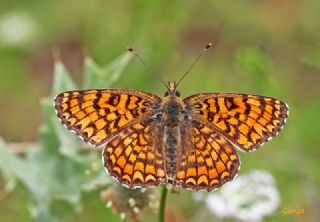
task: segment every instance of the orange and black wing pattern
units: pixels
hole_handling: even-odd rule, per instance
[[[177,166],[175,184],[184,188],[210,191],[220,187],[225,183],[233,179],[237,173],[240,165],[240,160],[232,144],[211,127],[196,121],[194,121],[186,128],[182,128],[182,138],[186,138],[182,142],[182,150],[178,151]]]
[[[77,133],[84,141],[96,146],[101,145],[118,133],[118,132],[136,119],[146,115],[152,115],[153,106],[162,101],[159,97],[142,91],[130,90],[111,89],[107,90],[88,90],[64,92],[56,96],[54,101],[57,114],[62,123],[69,129]]]
[[[163,127],[158,124],[156,125],[150,117],[134,123],[127,128],[121,131],[120,133],[110,140],[106,146],[103,153],[103,158],[104,164],[110,175],[127,187],[132,188],[138,188],[154,186],[161,184],[165,184],[167,181],[165,169],[164,149],[162,141],[163,131]]]
[[[252,151],[258,148],[267,141],[277,135],[285,123],[288,113],[288,108],[287,104],[275,98],[253,95],[226,93],[209,93],[205,94],[197,94],[184,99],[187,108],[193,117],[202,123],[211,125],[226,138],[236,145],[242,150],[247,152]]]

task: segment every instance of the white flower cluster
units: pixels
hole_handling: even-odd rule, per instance
[[[272,175],[264,171],[255,170],[245,175],[239,176],[229,183],[223,186],[219,191],[205,196],[201,194],[197,193],[195,199],[200,201],[204,201],[208,209],[217,217],[222,219],[227,218],[234,218],[241,221],[250,221],[254,222],[261,221],[265,216],[270,215],[278,208],[280,201],[279,193],[275,184]]]
[[[18,12],[13,12],[0,16],[0,46],[11,47],[22,47],[26,46],[37,38],[38,34],[38,26],[34,18],[29,14]]]

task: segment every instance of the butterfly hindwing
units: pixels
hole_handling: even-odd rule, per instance
[[[188,97],[184,101],[192,116],[203,123],[212,125],[219,132],[243,151],[251,151],[259,147],[264,143],[276,135],[282,128],[288,115],[288,106],[283,102],[275,98],[244,94],[222,93],[209,93],[205,94],[199,94]]]
[[[232,144],[212,128],[203,124],[193,120],[188,128],[182,128],[182,138],[185,138],[182,142],[182,148],[178,155],[179,157],[177,161],[177,171],[175,184],[182,186],[184,188],[199,190],[205,190],[210,191],[221,186],[225,183],[233,179],[237,172],[240,165],[240,160]]]
[[[140,118],[144,115],[151,115],[153,109],[152,106],[160,102],[160,98],[154,95],[145,92],[133,90],[128,90],[111,89],[107,90],[89,90],[65,92],[58,95],[57,96],[54,101],[57,114],[62,123],[69,129],[75,131],[84,141],[94,145],[99,145],[105,142],[114,135],[129,124],[135,119]]]
[[[134,123],[129,127],[123,130],[108,143],[105,148],[103,154],[103,158],[104,164],[110,175],[115,178],[123,184],[131,188],[153,186],[166,183],[165,160],[163,144],[161,138],[163,134],[163,128],[161,125],[155,124],[151,117]]]

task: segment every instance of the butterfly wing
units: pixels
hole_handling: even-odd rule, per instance
[[[154,122],[153,118],[147,118],[135,122],[115,136],[106,146],[103,153],[103,158],[104,164],[110,175],[123,184],[131,188],[137,188],[154,186],[165,183],[167,182],[164,163],[164,149],[162,141],[163,131],[163,126]]]
[[[108,90],[88,90],[64,92],[56,96],[54,101],[57,114],[62,123],[69,129],[76,132],[84,141],[97,146],[105,142],[110,138],[136,119],[146,115],[152,115],[153,106],[162,101],[159,97],[142,91],[130,90],[110,89]]]
[[[182,133],[181,131],[182,138],[186,138],[182,142],[182,149],[178,151],[177,166],[175,184],[186,188],[198,190],[205,190],[210,191],[221,186],[225,183],[233,179],[237,172],[240,165],[240,160],[232,144],[211,127],[194,120],[187,126],[182,128]]]
[[[209,124],[212,126],[226,138],[239,147],[242,151],[253,151],[272,138],[277,135],[282,128],[288,115],[288,106],[283,102],[275,98],[252,95],[243,94],[221,93],[210,93],[206,94],[199,94],[188,97],[184,101],[192,117],[205,124]]]

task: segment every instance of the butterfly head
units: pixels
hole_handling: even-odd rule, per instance
[[[167,86],[168,90],[165,93],[165,97],[170,96],[175,96],[180,97],[180,92],[176,89],[177,85],[178,84],[174,81],[175,82],[170,82],[169,80],[168,84],[168,88]]]

